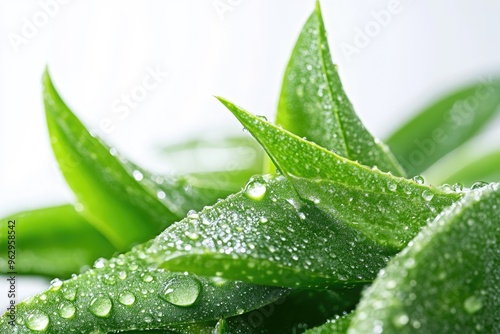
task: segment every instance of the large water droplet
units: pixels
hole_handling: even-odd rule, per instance
[[[68,319],[74,316],[76,310],[73,304],[69,302],[62,302],[59,307],[58,310],[59,315],[63,318]]]
[[[71,287],[67,287],[62,293],[64,298],[68,300],[72,301],[76,298],[76,294],[77,292],[76,288]]]
[[[100,296],[93,299],[90,304],[89,307],[90,312],[97,316],[98,317],[108,317],[112,308],[112,302],[109,297],[105,296]]]
[[[134,295],[130,292],[126,291],[122,293],[121,293],[119,297],[119,302],[124,305],[128,306],[133,305],[136,299]]]
[[[104,268],[104,267],[107,262],[107,260],[103,258],[101,258],[97,259],[94,263],[94,268],[99,269]]]
[[[138,170],[134,170],[133,172],[133,176],[135,180],[139,181],[143,180],[143,174]]]
[[[198,280],[191,276],[183,275],[178,275],[169,279],[164,286],[160,292],[160,297],[172,304],[178,306],[189,306],[195,303],[200,293],[201,286]]]
[[[431,201],[433,199],[434,195],[432,191],[428,190],[424,190],[422,193],[422,195],[423,199],[427,201]]]
[[[424,184],[425,180],[422,175],[416,175],[418,176],[414,176],[412,179],[415,183],[420,184]]]
[[[152,275],[148,274],[143,274],[142,276],[142,280],[147,283],[151,282],[155,279],[154,278]]]
[[[489,183],[485,182],[479,181],[481,182],[477,182],[472,185],[471,188],[473,190],[481,188],[487,186],[488,184]]]
[[[246,186],[245,191],[246,195],[252,199],[257,200],[261,200],[264,196],[267,190],[266,185],[256,181],[250,181]]]
[[[40,311],[35,311],[29,315],[26,319],[25,323],[28,328],[32,330],[38,331],[42,331],[46,329],[48,327],[49,323],[49,317],[44,313]]]
[[[469,296],[464,302],[464,309],[470,314],[472,314],[478,312],[483,306],[481,298],[480,298],[476,296]]]

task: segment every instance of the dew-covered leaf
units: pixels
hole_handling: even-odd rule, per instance
[[[188,271],[203,276],[220,276],[224,278],[276,286],[299,287],[337,287],[347,285],[363,284],[372,280],[376,274],[386,263],[394,251],[367,238],[356,229],[307,203],[302,202],[290,182],[283,176],[266,176],[252,178],[242,192],[232,195],[211,207],[207,207],[198,213],[193,212],[181,222],[171,226],[156,238],[152,246],[148,251],[148,257],[171,271]]]
[[[375,243],[394,250],[402,249],[418,232],[428,219],[434,218],[440,211],[460,198],[463,194],[443,190],[424,185],[421,179],[410,180],[364,166],[356,162],[349,160],[295,135],[245,111],[224,99],[219,100],[236,116],[243,125],[259,142],[268,153],[276,166],[290,179],[300,197],[326,213],[342,221],[343,225],[359,233]]]
[[[72,205],[62,205],[12,214],[0,219],[0,249],[5,250],[0,253],[0,272],[9,272],[9,255],[14,255],[7,252],[9,231],[15,231],[15,256],[19,260],[15,262],[15,271],[19,274],[33,274],[62,277],[68,277],[73,273],[78,272],[83,265],[90,265],[99,257],[105,256],[109,257],[114,253],[115,249],[105,237],[76,212]],[[13,226],[13,229],[9,229],[9,225]],[[9,221],[15,222],[15,224],[9,223]]]
[[[53,149],[61,170],[80,203],[81,214],[90,222],[120,250],[128,250],[132,244],[145,241],[156,235],[169,225],[185,216],[188,210],[200,208],[228,194],[227,190],[206,186],[197,188],[189,184],[185,178],[152,175],[120,157],[114,148],[110,148],[89,133],[78,119],[65,104],[55,89],[47,70],[43,76],[44,98],[48,126]]]
[[[176,325],[210,321],[241,314],[273,302],[288,293],[287,289],[259,286],[246,283],[223,280],[219,278],[205,278],[186,273],[174,272],[151,268],[144,260],[146,256],[143,249],[148,243],[135,247],[131,252],[107,260],[99,259],[94,265],[94,269],[66,281],[54,280],[49,289],[18,304],[16,311],[16,326],[18,334],[43,332],[52,333],[103,333],[130,330],[161,329],[175,329]],[[9,333],[12,329],[7,312],[0,319],[0,333]]]
[[[336,67],[332,61],[320,8],[318,1],[314,11],[304,26],[295,46],[285,73],[278,108],[277,123],[292,132],[330,150],[334,150],[339,155],[359,162],[370,167],[376,165],[382,170],[402,177],[405,172],[385,145],[373,137],[363,125],[356,114],[352,105],[344,91]]]
[[[347,334],[350,323],[353,316],[353,312],[337,317],[331,320],[320,326],[308,330],[303,334]]]
[[[386,142],[409,176],[420,174],[438,160],[467,141],[478,133],[500,109],[500,79],[489,77],[477,83],[456,91],[425,108],[388,138]]]
[[[443,212],[427,227],[399,254],[392,260],[366,292],[356,311],[349,330],[350,334],[360,333],[364,334],[385,332],[392,333],[497,333],[500,316],[500,254],[499,250],[500,234],[500,192],[498,184],[492,184],[472,191],[462,200]]]

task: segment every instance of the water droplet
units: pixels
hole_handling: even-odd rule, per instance
[[[268,221],[269,220],[265,217],[260,217],[259,221],[261,222],[259,223],[267,223]]]
[[[62,302],[59,307],[58,310],[59,315],[63,318],[68,319],[74,316],[76,310],[73,304],[69,302]]]
[[[134,295],[130,292],[126,291],[122,293],[121,293],[119,297],[119,302],[124,305],[129,306],[134,304],[136,299]]]
[[[267,117],[263,115],[255,115],[265,121],[268,121]]]
[[[106,264],[107,260],[103,258],[101,258],[97,259],[94,263],[94,268],[99,269],[104,268],[105,264]]]
[[[178,275],[169,279],[164,286],[160,292],[160,297],[172,304],[178,306],[189,306],[195,303],[200,293],[201,286],[198,280],[191,276],[183,275]]]
[[[119,279],[123,280],[127,278],[127,273],[124,271],[120,271],[118,274]]]
[[[422,193],[422,195],[423,199],[427,201],[431,201],[433,199],[434,195],[432,192],[433,191],[428,190],[424,190]]]
[[[461,192],[463,189],[463,184],[459,183],[455,183],[452,187],[455,192]]]
[[[397,190],[397,184],[392,182],[390,182],[387,184],[387,188],[390,189],[388,190],[393,192]]]
[[[414,176],[412,179],[414,182],[421,185],[425,183],[425,179],[420,175],[416,175],[418,176]]]
[[[117,152],[116,148],[112,147],[111,147],[109,151],[109,153],[113,156],[114,156],[118,153]]]
[[[147,283],[152,282],[154,279],[154,277],[149,274],[146,274],[142,275],[142,280]]]
[[[48,327],[49,323],[49,317],[44,313],[40,311],[35,311],[29,315],[26,319],[25,323],[28,328],[32,330],[39,331],[43,331]]]
[[[465,310],[470,314],[472,314],[478,312],[483,306],[481,298],[476,296],[470,296],[465,300],[463,305]]]
[[[100,317],[108,317],[112,308],[112,302],[109,297],[105,296],[100,296],[93,299],[90,304],[89,307],[90,312],[94,314],[95,316]]]
[[[130,269],[128,270],[134,271],[138,269],[138,265],[135,263],[131,263],[132,264],[129,264],[128,268]]]
[[[402,314],[398,315],[393,318],[393,322],[396,327],[402,327],[408,323],[409,322],[409,318],[407,314]]]
[[[143,176],[142,172],[141,172],[138,170],[134,170],[133,172],[133,176],[136,181],[140,181],[143,180]]]
[[[72,301],[75,300],[77,291],[75,288],[71,287],[67,287],[63,292],[63,297],[68,300]]]
[[[189,210],[187,214],[187,218],[195,220],[199,219],[199,214],[194,210]]]
[[[487,186],[488,184],[489,183],[485,182],[479,181],[481,182],[477,182],[472,185],[471,188],[473,190],[481,188]]]
[[[165,192],[160,190],[160,191],[157,192],[157,197],[160,199],[165,199],[166,195]]]
[[[250,198],[256,200],[261,200],[264,196],[266,192],[267,189],[265,185],[259,182],[255,181],[250,181],[246,186],[245,191],[246,195]]]
[[[193,231],[185,231],[185,233],[184,234],[190,239],[194,241],[199,239],[199,234],[197,232]]]
[[[75,211],[81,213],[79,212],[83,212],[84,208],[84,205],[81,203],[75,203],[74,206]]]

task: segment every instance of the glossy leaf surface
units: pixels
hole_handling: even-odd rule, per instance
[[[406,249],[395,257],[366,292],[356,311],[349,330],[349,334],[362,333],[378,333],[380,328],[389,333],[470,333],[474,332],[489,333],[497,332],[500,313],[500,289],[498,283],[500,275],[500,255],[498,246],[500,241],[500,192],[498,184],[492,184],[483,188],[471,191],[464,199],[439,215],[433,223],[424,229]]]
[[[0,220],[0,235],[7,236],[10,230],[15,230],[15,256],[18,260],[15,264],[15,269],[18,274],[35,274],[56,277],[68,277],[74,273],[78,273],[82,266],[91,264],[99,257],[106,256],[110,257],[114,253],[115,249],[105,237],[100,233],[70,205],[62,205],[12,214]],[[3,237],[0,240],[0,249],[5,250],[1,254],[0,265],[0,271],[4,273],[9,271],[7,238]],[[15,221],[14,229],[9,229],[9,220]]]
[[[396,250],[401,249],[415,236],[428,219],[432,219],[443,209],[461,197],[460,193],[448,192],[421,184],[420,180],[413,181],[369,168],[349,160],[297,136],[245,111],[224,99],[219,99],[232,112],[268,153],[276,166],[290,179],[300,197],[327,213],[343,222],[353,230],[357,231],[376,243]]]
[[[405,172],[385,145],[373,137],[363,125],[354,111],[352,104],[344,92],[336,66],[332,61],[320,8],[317,2],[316,8],[304,26],[292,53],[291,58],[285,72],[277,116],[277,123],[292,132],[330,150],[334,150],[339,155],[359,162],[364,165],[371,167],[376,165],[382,170],[402,177]]]
[[[441,158],[467,141],[478,133],[492,118],[500,109],[500,82],[499,78],[485,77],[479,82],[454,92],[447,96],[438,100],[427,107],[410,120],[389,137],[386,142],[410,177],[421,173]]]

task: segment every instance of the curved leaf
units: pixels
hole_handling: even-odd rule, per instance
[[[101,234],[80,215],[75,210],[72,205],[63,205],[12,214],[0,220],[0,235],[7,236],[9,220],[15,220],[16,241],[16,256],[19,260],[15,266],[17,274],[36,274],[49,276],[68,277],[73,273],[78,272],[83,265],[90,265],[99,257],[105,256],[109,257],[114,253],[115,249],[105,237]],[[0,272],[8,272],[8,255],[5,251],[0,253]],[[1,237],[0,242],[0,249],[7,250],[7,238]]]
[[[455,161],[455,167],[460,166],[458,169],[447,174],[446,178],[443,181],[443,183],[450,183],[448,184],[460,183],[467,187],[471,186],[478,181],[487,182],[491,182],[500,181],[500,151],[495,151],[484,155],[470,162],[459,161]]]
[[[372,169],[342,157],[315,144],[302,139],[291,133],[250,114],[244,110],[219,97],[222,102],[260,143],[270,156],[274,163],[291,181],[300,197],[332,216],[340,220],[353,231],[357,231],[378,244],[395,250],[402,249],[418,232],[428,219],[434,218],[441,210],[460,198],[463,194],[452,192],[447,192],[383,172],[377,169]]]
[[[244,190],[220,202],[197,213],[193,213],[181,222],[170,227],[157,237],[148,252],[148,257],[156,263],[162,263],[161,267],[174,271],[188,271],[203,276],[220,276],[224,278],[276,286],[299,287],[336,287],[350,285],[364,284],[371,281],[388,260],[389,256],[394,254],[393,250],[377,244],[355,229],[309,204],[302,202],[288,180],[283,176],[266,176],[253,178]]]
[[[500,233],[500,192],[498,184],[492,184],[478,190],[474,190],[462,200],[436,218],[432,224],[424,229],[406,249],[395,257],[367,291],[358,307],[349,329],[349,333],[377,333],[383,328],[384,332],[393,333],[492,333],[498,331],[498,320],[500,316],[500,290],[498,282],[500,275],[500,255],[499,251]]]
[[[74,332],[83,333],[100,332],[104,333],[128,330],[167,329],[170,325],[174,331],[177,325],[209,321],[240,314],[273,302],[286,294],[288,290],[284,289],[258,286],[240,282],[234,282],[213,278],[207,278],[150,268],[144,261],[145,255],[143,250],[149,243],[134,248],[130,253],[120,255],[108,261],[101,259],[96,262],[94,269],[66,281],[55,280],[48,290],[17,305],[15,332],[20,334],[37,332],[58,333],[64,334]],[[7,333],[12,330],[7,313],[0,320],[0,332]]]
[[[478,133],[500,109],[500,79],[491,78],[484,78],[479,82],[459,90],[433,103],[424,109],[389,137],[386,142],[398,160],[410,176],[420,174],[438,160],[467,141]]]
[[[46,71],[43,78],[45,107],[52,146],[62,172],[80,202],[81,214],[112,242],[118,250],[128,250],[131,245],[147,240],[156,235],[166,227],[183,217],[190,209],[198,209],[228,194],[227,190],[208,187],[197,188],[188,184],[185,178],[157,176],[148,173],[117,155],[116,150],[108,147],[90,134],[83,125],[64,103],[54,87],[48,72]]]
[[[355,112],[351,103],[343,90],[336,66],[332,61],[320,8],[318,1],[316,8],[303,28],[292,53],[291,58],[285,72],[277,116],[277,123],[292,132],[330,150],[334,150],[339,155],[359,162],[364,165],[371,167],[375,165],[382,170],[400,176],[404,176],[405,172],[385,145],[373,137],[363,125]]]

